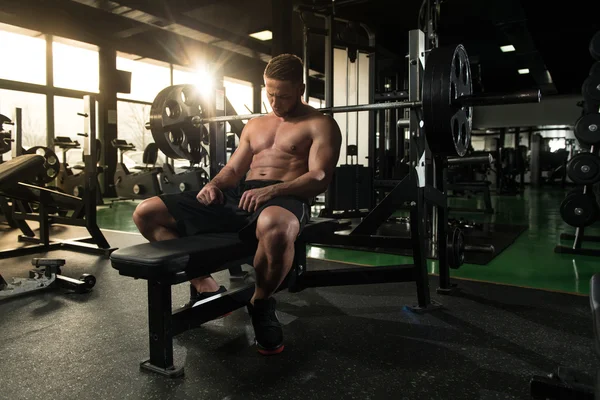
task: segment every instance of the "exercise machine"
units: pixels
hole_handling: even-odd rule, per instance
[[[59,136],[54,138],[54,146],[59,147],[62,151],[62,162],[56,179],[57,187],[65,193],[71,194],[77,197],[83,198],[86,175],[82,172],[85,168],[84,164],[70,166],[67,161],[67,151],[75,149],[80,149],[81,145],[78,141],[74,141],[69,137]],[[92,162],[97,162],[100,158],[101,142],[96,138],[96,153],[93,155]],[[98,180],[96,194],[96,205],[104,205],[101,191],[99,190],[100,185]],[[103,171],[103,167],[97,166],[98,175]],[[81,171],[77,173],[73,172],[74,168]]]
[[[48,176],[48,169],[57,164],[47,161],[48,152],[41,155],[36,152],[15,157],[0,165],[0,195],[12,201],[12,216],[22,233],[17,240],[28,243],[32,245],[0,251],[0,259],[52,250],[58,248],[80,251],[107,256],[113,251],[97,224],[96,214],[97,166],[94,159],[96,140],[96,123],[95,100],[93,96],[85,95],[84,100],[85,112],[79,115],[85,117],[84,130],[84,173],[86,177],[84,187],[84,194],[82,198],[57,191],[38,184],[41,178]],[[66,240],[50,239],[50,228],[51,224],[59,224],[85,227],[91,236]],[[20,147],[20,133],[22,117],[20,107],[15,112],[15,123],[17,132],[14,136],[16,148]],[[28,220],[38,221],[39,225],[39,237],[27,224]],[[36,207],[36,213],[32,210]]]
[[[146,165],[138,167],[139,172],[130,172],[124,162],[124,154],[129,151],[132,151],[136,149],[133,144],[121,139],[112,139],[111,145],[119,150],[119,161],[116,168],[114,176],[114,186],[119,200],[136,199],[144,199],[158,195],[161,193],[158,175],[161,173],[161,169],[155,166],[158,156],[158,146],[154,143],[148,144],[144,150],[142,162]]]
[[[13,125],[12,121],[7,117],[1,114],[0,115],[0,165],[4,162],[3,158],[3,154],[7,153],[11,151],[12,145],[11,132],[5,130],[3,125]],[[0,197],[0,212],[6,222],[12,228],[16,228],[18,227],[12,217],[12,213],[10,204],[8,199],[4,197]]]
[[[11,298],[25,294],[42,290],[54,288],[62,288],[79,294],[88,292],[96,285],[96,279],[94,275],[88,274],[83,274],[77,279],[72,278],[61,274],[61,267],[65,265],[65,259],[36,258],[32,258],[32,264],[36,269],[29,270],[29,278],[14,278],[8,283],[0,274],[0,300]]]
[[[177,193],[190,190],[199,192],[209,181],[209,177],[207,172],[201,165],[190,165],[189,167],[185,167],[183,172],[176,172],[173,164],[168,161],[163,164],[160,179],[162,193]]]

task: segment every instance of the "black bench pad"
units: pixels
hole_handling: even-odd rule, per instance
[[[183,272],[188,268],[206,270],[206,273],[215,272],[215,268],[226,262],[246,257],[254,253],[255,247],[246,245],[240,241],[236,233],[215,233],[213,234],[204,234],[170,240],[140,244],[119,249],[113,252],[110,257],[112,266],[123,275],[146,279],[172,275]]]
[[[35,177],[43,165],[45,160],[42,156],[35,154],[28,155],[30,154],[17,157],[0,164],[0,187],[5,187],[13,185],[20,181],[26,181]]]
[[[113,268],[117,269],[121,275],[144,279],[171,278],[178,274],[185,273],[191,277],[203,276],[224,268],[223,266],[237,260],[245,260],[254,254],[256,248],[239,240],[237,233],[212,233],[198,235],[159,242],[145,243],[119,249],[113,252],[110,257]],[[329,234],[344,227],[345,223],[336,219],[314,218],[305,228],[299,240],[308,241],[315,239],[324,234]]]

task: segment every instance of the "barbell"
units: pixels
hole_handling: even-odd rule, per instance
[[[541,98],[540,90],[535,90],[506,94],[473,94],[472,89],[472,79],[468,55],[463,45],[432,48],[427,57],[422,83],[421,101],[396,101],[368,104],[330,107],[319,109],[323,114],[394,109],[421,108],[423,115],[419,115],[430,150],[437,155],[463,157],[466,153],[470,144],[472,124],[473,106],[495,105],[539,102]],[[156,97],[151,107],[150,120],[145,127],[151,130],[157,146],[170,158],[188,158],[198,151],[208,134],[204,124],[213,123],[247,120],[266,115],[262,113],[235,115],[215,116],[209,100],[201,94],[194,85],[174,85],[163,89]]]

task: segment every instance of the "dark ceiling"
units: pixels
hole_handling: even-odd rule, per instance
[[[265,29],[273,29],[273,16],[281,12],[281,4],[288,2],[322,6],[332,4],[327,0],[282,0],[274,4],[269,0],[115,0],[3,0],[0,4],[0,21],[112,47],[144,56],[185,65],[191,64],[195,57],[208,57],[226,65],[226,73],[243,78],[251,74],[254,81],[260,80],[262,70],[271,53],[271,41],[263,42],[248,37],[249,33]],[[476,89],[488,92],[511,91],[539,88],[544,95],[567,95],[580,93],[581,85],[593,63],[588,51],[589,40],[600,27],[593,1],[573,0],[565,3],[531,0],[446,0],[441,3],[438,32],[441,45],[463,43],[472,59],[473,71],[480,71],[481,85]],[[390,64],[404,74],[408,41],[407,31],[418,28],[418,17],[421,1],[375,0],[336,0],[336,16],[364,23],[376,32],[376,41],[384,58],[397,60]],[[302,27],[298,13],[292,13],[292,51],[302,56]],[[323,41],[311,39],[311,69],[323,72]],[[501,53],[499,46],[512,43],[518,51],[510,53]],[[530,68],[530,74],[520,75],[516,72],[521,68]],[[308,20],[312,24],[322,23],[320,19]]]

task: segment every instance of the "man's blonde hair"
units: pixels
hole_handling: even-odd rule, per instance
[[[273,57],[268,63],[263,74],[267,78],[285,81],[290,81],[294,83],[303,83],[303,63],[300,57],[293,54],[285,53]]]

